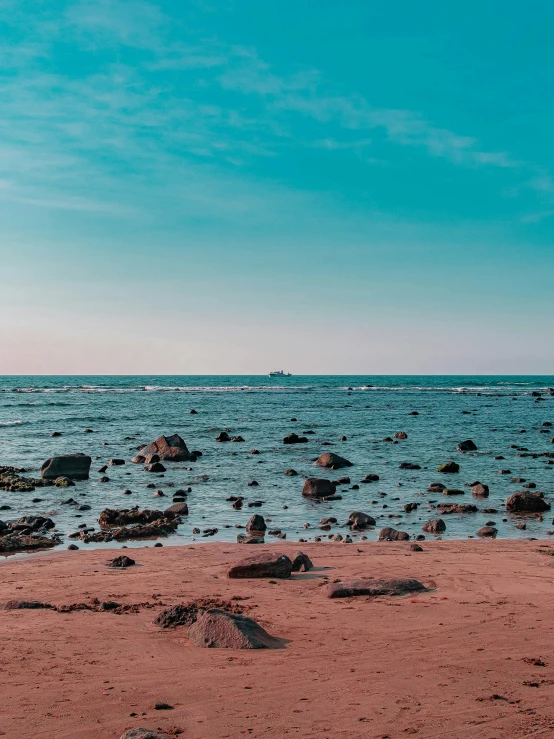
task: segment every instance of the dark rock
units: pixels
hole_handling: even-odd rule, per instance
[[[62,436],[61,432],[55,431],[50,434],[50,437],[58,437]]]
[[[352,463],[348,460],[338,455],[331,452],[326,452],[319,457],[314,464],[317,466],[326,468],[335,469],[340,469],[346,467],[352,466]]]
[[[228,433],[224,431],[223,431],[218,434],[216,438],[216,442],[230,442],[230,437]]]
[[[476,513],[478,510],[477,506],[470,504],[456,504],[454,503],[448,504],[445,503],[437,505],[437,510],[443,515],[453,514],[458,513]]]
[[[388,541],[409,540],[410,537],[408,533],[389,527],[385,527],[379,531],[378,536],[378,541]]]
[[[272,649],[281,648],[281,642],[273,637],[252,619],[240,614],[233,614],[217,609],[205,611],[190,628],[188,633],[190,641],[197,647],[212,648],[251,649],[259,649],[263,648]]]
[[[83,480],[89,478],[89,473],[92,460],[88,455],[78,453],[53,457],[44,462],[41,468],[41,477],[47,479],[54,480],[62,476],[74,480]]]
[[[252,487],[253,486],[259,486],[259,484],[256,480],[252,480],[247,483],[247,485]]]
[[[58,545],[61,540],[57,537],[50,538],[42,536],[23,534],[19,534],[15,532],[6,535],[0,536],[0,553],[14,552],[48,548]]]
[[[243,437],[239,435],[240,436],[237,436],[231,437],[230,441],[233,442],[243,442],[245,441]]]
[[[397,432],[394,434],[394,438],[399,439],[403,439],[403,440],[408,438],[408,436],[406,432],[400,431],[402,432]]]
[[[544,498],[542,493],[534,493],[525,491],[522,491],[511,494],[506,502],[506,510],[512,513],[523,512],[521,513],[532,512],[542,512],[550,510],[551,506]]]
[[[301,552],[297,552],[292,562],[292,572],[306,572],[313,569],[313,565],[309,557],[305,554]]]
[[[369,527],[373,527],[377,524],[374,518],[362,512],[357,511],[355,512],[351,512],[347,523],[350,526],[351,530],[363,530]]]
[[[466,491],[459,489],[450,488],[446,488],[442,491],[443,495],[451,496],[456,495],[464,495]]]
[[[265,522],[264,517],[258,514],[254,514],[249,520],[246,526],[246,530],[249,535],[259,538],[263,538],[267,527]]]
[[[471,491],[473,496],[476,497],[484,498],[489,496],[489,487],[486,485],[481,483],[477,483],[472,486]]]
[[[276,554],[268,552],[243,559],[229,569],[228,573],[228,577],[234,579],[241,578],[289,578],[292,571],[292,562],[289,557],[283,554]]]
[[[177,433],[170,436],[161,436],[157,439],[139,450],[140,455],[145,457],[156,454],[160,460],[172,462],[191,461],[195,461],[196,457],[189,451],[185,442]]]
[[[364,483],[370,483],[375,482],[380,480],[379,475],[372,473],[365,475],[365,477],[359,482]]]
[[[494,538],[497,536],[498,530],[491,526],[485,525],[476,532],[478,537],[485,538],[485,537]]]
[[[473,441],[468,439],[459,443],[457,446],[457,451],[476,451],[477,447]]]
[[[54,607],[50,604],[39,601],[29,601],[13,599],[6,602],[3,609],[8,611],[12,610],[27,609],[33,610],[46,609],[51,609]]]
[[[411,502],[404,505],[404,511],[407,513],[417,510],[419,503],[415,502]]]
[[[298,474],[296,470],[292,469],[289,469],[285,470],[284,474],[288,476],[297,476]]]
[[[172,739],[168,734],[152,729],[138,728],[127,730],[119,739]]]
[[[435,519],[427,522],[422,526],[422,530],[427,533],[438,534],[443,532],[446,530],[446,526],[445,522],[441,519]]]
[[[358,596],[401,596],[412,593],[426,590],[425,585],[414,579],[359,579],[335,583],[331,583],[323,587],[324,593],[330,598],[338,598]]]
[[[264,544],[264,537],[260,537],[248,535],[240,534],[237,537],[237,543],[242,544]]]
[[[132,559],[125,555],[120,556],[116,557],[108,562],[107,566],[111,568],[126,568],[135,565],[135,560]]]
[[[178,516],[186,516],[189,512],[188,507],[186,502],[178,502],[170,506],[166,509],[165,513],[175,514]]]
[[[437,468],[437,471],[443,473],[458,473],[460,468],[458,464],[452,461],[444,463]]]
[[[403,462],[399,464],[399,469],[408,470],[420,470],[421,466],[420,465],[409,462]]]
[[[290,444],[307,443],[308,439],[305,437],[299,437],[296,433],[292,433],[283,438],[283,444]]]
[[[112,466],[120,466],[125,465],[125,460],[123,459],[113,459],[109,460],[109,465]]]
[[[410,551],[419,552],[423,551],[422,547],[416,543],[411,543],[409,549],[410,547]]]
[[[330,480],[317,478],[308,478],[304,484],[302,492],[303,497],[320,499],[335,495],[335,486]]]
[[[154,462],[156,463],[147,464],[144,468],[145,471],[155,473],[165,472],[167,470],[166,469],[162,463],[158,462]]]
[[[67,548],[69,550],[77,550],[80,548],[77,545],[73,544],[69,544]]]

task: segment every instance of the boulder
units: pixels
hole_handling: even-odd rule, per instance
[[[72,480],[83,480],[88,479],[92,460],[90,456],[79,453],[53,457],[44,462],[41,468],[41,477],[45,479],[54,480],[60,477],[66,477]]]
[[[439,482],[435,483],[431,483],[427,488],[428,492],[437,493],[444,491],[447,487],[445,485]]]
[[[136,561],[125,555],[120,556],[116,557],[108,562],[107,566],[111,568],[118,568],[120,569],[129,567],[135,565],[135,562]]]
[[[369,473],[359,482],[364,483],[370,483],[375,482],[380,480],[379,475],[378,475],[374,473]]]
[[[468,439],[459,443],[457,446],[457,451],[463,451],[461,452],[470,451],[474,451],[478,450],[476,445],[472,440]]]
[[[178,502],[170,506],[165,510],[165,514],[174,514],[178,516],[185,516],[189,514],[187,503],[183,502]]]
[[[114,459],[109,460],[109,465],[112,466],[120,466],[125,465],[125,460],[123,459],[114,458]]]
[[[303,497],[319,499],[326,498],[335,494],[335,487],[332,481],[326,479],[314,478],[308,478],[305,482],[303,487],[302,494]]]
[[[488,525],[485,525],[476,532],[477,536],[481,538],[496,538],[498,531],[496,528]]]
[[[292,572],[305,572],[313,569],[313,565],[309,557],[305,554],[301,552],[297,552],[292,562]]]
[[[299,437],[296,433],[292,433],[283,438],[283,444],[290,444],[307,443],[308,439],[305,437]]]
[[[159,473],[167,471],[163,464],[159,462],[154,462],[156,463],[151,463],[147,464],[144,468],[145,471],[155,473]]]
[[[548,511],[551,507],[549,503],[544,498],[542,493],[534,493],[527,491],[522,491],[511,494],[506,501],[506,511],[513,513],[521,512],[524,513],[531,513]]]
[[[408,438],[408,436],[406,432],[402,431],[398,432],[397,432],[394,434],[394,438],[404,440]]]
[[[178,518],[178,514],[173,511],[167,511],[132,508],[133,509],[105,509],[100,513],[98,521],[102,528],[115,527],[138,524],[147,524],[164,519],[172,520]]]
[[[227,432],[223,431],[218,434],[216,438],[216,442],[229,442],[232,440]]]
[[[196,456],[189,451],[185,442],[178,434],[168,436],[161,436],[157,439],[139,450],[139,454],[146,458],[150,455],[157,455],[159,459],[155,461],[163,460],[171,462],[192,461],[196,461]]]
[[[348,525],[350,526],[351,530],[363,530],[369,527],[372,527],[376,525],[375,519],[369,515],[359,511],[355,511],[350,513],[348,521]]]
[[[458,464],[452,461],[444,463],[437,468],[437,471],[443,473],[458,473],[460,468]]]
[[[321,455],[316,461],[314,465],[321,467],[333,469],[340,469],[346,467],[352,466],[352,463],[348,460],[338,455],[331,452],[326,452]]]
[[[228,577],[234,579],[267,578],[280,578],[285,579],[290,577],[292,570],[292,562],[289,557],[283,554],[276,554],[269,552],[264,553],[243,559],[229,569],[228,573]]]
[[[379,531],[378,536],[378,541],[388,541],[407,540],[411,539],[408,533],[395,529],[391,527],[385,527]]]
[[[427,522],[422,526],[422,530],[427,533],[438,534],[444,532],[446,529],[446,525],[442,519],[435,519]]]
[[[52,547],[60,544],[60,539],[55,536],[51,538],[43,536],[24,534],[14,532],[6,535],[0,536],[0,553],[25,551]]]
[[[284,471],[284,473],[287,476],[297,476],[298,474],[299,473],[295,470],[291,468],[288,469]]]
[[[234,614],[218,609],[212,609],[204,612],[189,629],[188,635],[192,644],[198,647],[209,648],[254,649],[280,649],[282,645],[279,640],[273,637],[252,619],[240,614]]]
[[[249,520],[246,526],[246,530],[249,535],[259,538],[263,538],[265,534],[267,528],[264,517],[258,514],[253,514]]]
[[[442,515],[458,513],[474,513],[478,511],[477,506],[470,504],[454,504],[456,503],[447,504],[445,503],[437,505],[437,509]]]
[[[366,579],[352,580],[336,583],[331,583],[323,587],[324,592],[328,598],[338,598],[358,596],[400,596],[416,592],[420,592],[426,590],[425,586],[420,582],[414,579],[371,579]]]
[[[242,534],[237,534],[237,543],[242,544],[264,544],[264,537],[255,536]]]
[[[475,483],[471,488],[472,496],[477,497],[483,498],[489,496],[489,488],[487,485],[480,483]]]
[[[409,462],[403,462],[399,464],[399,469],[406,470],[420,470],[421,466],[417,464]]]

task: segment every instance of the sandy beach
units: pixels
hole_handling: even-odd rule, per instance
[[[305,737],[477,737],[489,739],[554,735],[553,572],[553,544],[539,540],[423,541],[421,552],[412,552],[406,542],[293,544],[251,547],[221,543],[131,550],[137,565],[121,571],[105,567],[114,550],[76,551],[1,561],[0,605],[12,600],[37,600],[57,606],[108,600],[133,607],[122,613],[17,609],[0,611],[2,642],[3,695],[0,705],[0,735],[15,739],[118,739],[128,728],[143,727],[193,739],[290,736]],[[283,643],[282,650],[203,649],[190,645],[186,627],[162,629],[152,622],[164,607],[208,597],[237,605]],[[268,551],[294,555],[300,548],[313,560],[313,571],[293,574],[290,580],[228,579],[227,570],[243,557]],[[361,577],[414,577],[429,589],[422,593],[400,597],[328,599],[321,584]],[[155,709],[157,702],[173,708]]]

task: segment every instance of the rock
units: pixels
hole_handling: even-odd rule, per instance
[[[309,557],[305,554],[301,552],[297,552],[292,562],[292,572],[306,572],[313,569],[313,565]]]
[[[230,441],[233,442],[243,442],[245,441],[243,437],[239,435],[240,436],[235,436],[230,438]]]
[[[420,470],[421,466],[420,465],[409,462],[403,462],[399,464],[399,469],[408,470]]]
[[[489,487],[486,485],[481,483],[477,483],[472,486],[471,491],[474,497],[484,498],[489,496]]]
[[[437,468],[437,471],[443,473],[458,473],[460,468],[458,464],[452,461],[444,463]]]
[[[422,526],[422,530],[427,533],[438,534],[444,532],[446,529],[446,525],[442,519],[435,519],[427,522]]]
[[[84,530],[80,532],[79,538],[85,543],[119,541],[138,539],[156,538],[162,536],[167,536],[173,533],[178,527],[180,521],[180,517],[172,517],[167,516],[150,522],[146,524],[137,524],[106,529],[99,532],[91,533]]]
[[[165,472],[166,470],[165,466],[159,462],[154,462],[156,463],[151,463],[146,465],[144,468],[145,471],[155,473]]]
[[[47,548],[55,546],[60,543],[60,539],[56,537],[49,538],[44,536],[40,536],[24,534],[19,534],[14,532],[6,535],[0,536],[0,553],[14,552],[31,550]]]
[[[230,442],[230,438],[228,433],[224,431],[218,434],[216,438],[216,442]]]
[[[126,568],[135,565],[135,560],[132,559],[125,555],[120,556],[116,557],[108,562],[107,566],[111,568]]]
[[[41,468],[41,477],[45,479],[54,480],[60,477],[66,477],[72,480],[81,480],[88,479],[92,460],[88,455],[78,453],[53,457],[44,462]]]
[[[463,490],[451,488],[446,488],[442,491],[443,495],[451,496],[456,495],[464,495],[465,491]]]
[[[172,505],[168,507],[165,511],[166,514],[170,513],[171,514],[175,514],[178,516],[185,516],[189,514],[188,505],[184,502],[180,502]]]
[[[522,491],[511,494],[506,502],[506,510],[512,513],[523,512],[521,513],[532,512],[543,512],[551,509],[550,504],[545,501],[542,493],[534,493],[526,491]]]
[[[410,551],[419,552],[423,551],[422,547],[418,544],[417,543],[414,543],[410,544]]]
[[[246,526],[246,530],[249,535],[259,538],[263,538],[267,528],[264,517],[258,514],[253,514],[249,520]]]
[[[352,580],[336,583],[331,583],[323,587],[324,592],[328,598],[338,598],[358,596],[401,596],[412,593],[426,590],[425,585],[414,579],[371,579],[366,579]]]
[[[431,492],[436,493],[441,492],[446,489],[445,485],[439,482],[440,483],[432,483],[427,487],[428,492]]]
[[[248,486],[256,487],[260,485],[259,484],[256,480],[252,480],[247,483]]]
[[[415,502],[411,502],[404,505],[404,511],[407,513],[411,512],[416,511],[419,505],[419,503]]]
[[[298,474],[298,472],[296,470],[292,469],[288,469],[284,471],[284,474],[288,476],[297,476]]]
[[[229,569],[228,573],[228,577],[233,579],[256,578],[289,578],[292,571],[292,562],[289,557],[283,554],[276,554],[268,552],[243,559]]]
[[[54,485],[59,488],[66,488],[68,487],[75,486],[75,483],[69,478],[68,477],[60,476],[61,477],[57,477],[54,481]]]
[[[484,538],[488,537],[489,538],[494,538],[497,536],[498,530],[491,526],[485,525],[476,532],[478,537]]]
[[[394,435],[394,438],[403,440],[408,438],[408,434],[406,432],[402,431],[398,432],[397,431]]]
[[[292,433],[283,438],[283,444],[290,444],[307,443],[308,439],[305,437],[299,437],[296,433]]]
[[[333,469],[340,469],[346,467],[352,466],[352,463],[348,460],[338,455],[331,452],[326,452],[321,455],[316,461],[314,465],[321,467]]]
[[[365,475],[365,477],[359,482],[364,483],[370,483],[375,482],[380,480],[379,475],[372,473]]]
[[[242,544],[264,544],[264,537],[260,537],[248,535],[240,534],[237,537],[237,543]]]
[[[73,544],[69,544],[67,548],[67,550],[77,550],[80,548],[77,545]]]
[[[457,446],[457,451],[463,451],[461,452],[470,451],[476,451],[477,447],[473,441],[468,439],[459,443]]]
[[[474,513],[478,511],[477,506],[470,504],[454,504],[456,503],[447,504],[445,503],[437,505],[437,510],[443,515],[458,513]]]
[[[385,527],[379,531],[378,536],[378,541],[388,541],[407,540],[411,539],[408,533],[389,527]]]
[[[334,481],[335,486],[340,485],[347,485],[351,483],[350,477],[346,476],[342,477],[341,477]]]
[[[130,509],[105,509],[100,513],[98,521],[102,528],[138,524],[148,524],[152,522],[164,519],[174,519],[178,518],[178,514],[174,512],[155,510],[132,508]]]
[[[308,478],[305,482],[303,487],[302,494],[303,497],[320,499],[335,495],[335,487],[331,480],[316,478]]]
[[[46,517],[29,515],[31,516],[20,517],[18,520],[11,524],[11,530],[26,533],[34,532],[42,530],[48,530],[54,528],[55,524],[53,520]]]
[[[50,434],[50,437],[58,437],[62,436],[62,433],[57,431],[55,431]]]
[[[51,609],[54,607],[50,604],[46,603],[37,600],[29,601],[13,599],[6,602],[3,609],[7,611],[25,609],[33,610],[46,609]]]
[[[192,461],[196,461],[196,456],[189,451],[185,442],[177,433],[170,436],[161,436],[157,439],[139,450],[140,455],[146,457],[154,454],[158,456],[158,461],[162,460],[171,462]]]
[[[204,612],[190,628],[188,634],[193,645],[206,648],[255,649],[265,648],[270,649],[281,648],[281,642],[273,637],[252,619],[240,614],[234,614],[218,609],[213,609]]]
[[[351,512],[347,523],[350,526],[351,530],[363,530],[369,527],[373,527],[377,524],[374,518],[362,512],[357,511],[355,512]]]
[[[172,739],[168,734],[152,729],[138,728],[127,730],[119,739]]]

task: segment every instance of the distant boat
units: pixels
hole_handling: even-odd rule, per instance
[[[286,373],[285,374],[283,370],[274,370],[276,371],[272,371],[269,373],[269,377],[290,377],[292,373]]]

